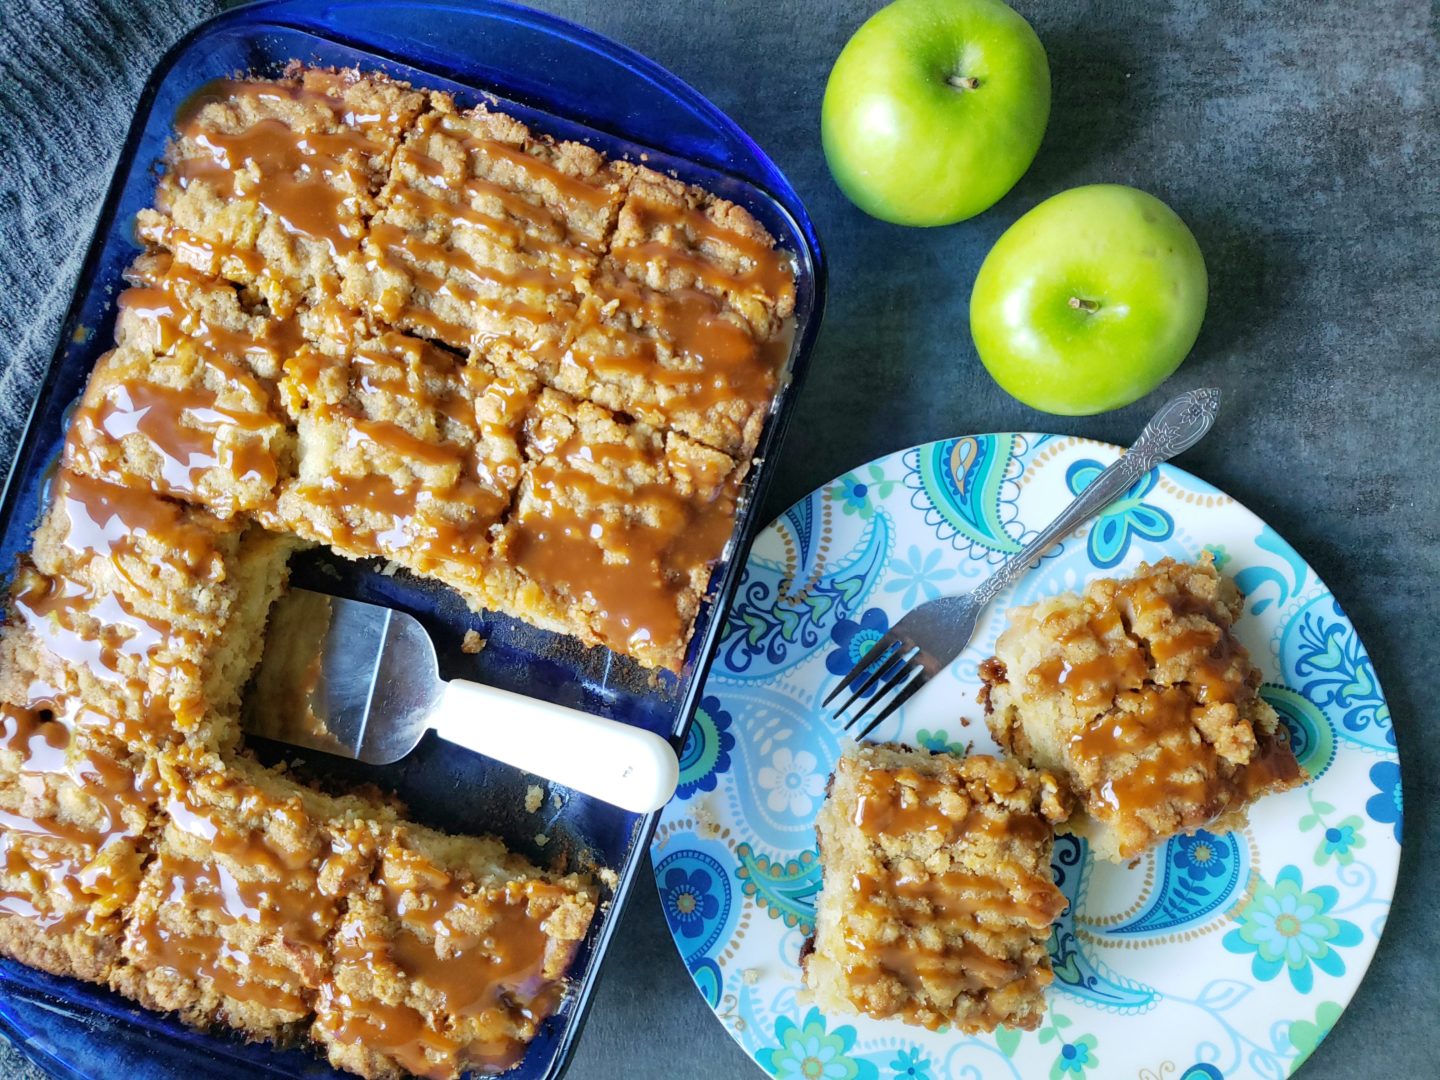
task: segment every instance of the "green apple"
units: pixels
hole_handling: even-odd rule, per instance
[[[826,86],[821,121],[823,148],[832,173],[847,197],[868,214],[896,224],[930,226],[954,223],[981,213],[1005,195],[1029,167],[1041,142],[1049,115],[1051,95],[1048,61],[1043,47],[1027,21],[1000,0],[897,0],[863,23],[838,57]]]
[[[1053,414],[1084,415],[1121,407],[1152,391],[1178,367],[1194,345],[1206,310],[1208,284],[1204,259],[1195,238],[1180,217],[1156,197],[1123,185],[1094,185],[1072,189],[1049,198],[1024,215],[1000,237],[981,265],[970,300],[971,332],[981,360],[1001,387],[1027,405]]]

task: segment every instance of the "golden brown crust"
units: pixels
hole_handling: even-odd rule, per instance
[[[157,802],[154,764],[115,735],[111,719],[47,682],[40,671],[13,653],[7,653],[0,691],[0,952],[52,973],[103,982],[117,960],[117,944],[127,906],[136,894]]]
[[[424,94],[384,78],[295,67],[283,79],[217,82],[181,117],[154,213],[142,217],[142,235],[160,247],[137,260],[119,321],[121,344],[93,379],[69,452],[72,468],[197,503],[225,518],[251,513],[272,529],[301,534],[357,558],[378,554],[456,587],[474,607],[502,610],[630,655],[646,665],[680,666],[698,601],[679,598],[680,621],[623,634],[596,631],[594,604],[576,620],[553,617],[534,577],[493,559],[493,543],[513,515],[521,473],[547,467],[520,444],[527,404],[543,388],[610,412],[610,425],[635,423],[634,442],[653,430],[693,460],[692,443],[727,456],[737,481],[747,470],[789,349],[794,266],[750,213],[712,193],[575,143],[536,134],[514,118],[484,107],[461,113],[446,93]],[[412,355],[407,404],[358,369],[368,350]],[[663,569],[703,592],[709,570]]]
[[[463,350],[480,345],[530,351],[558,348],[578,303],[578,285],[591,271],[612,230],[623,191],[620,179],[598,153],[581,145],[537,138],[515,119],[483,109],[459,114],[447,95],[433,95],[431,109],[412,127],[397,155],[362,248],[344,260],[346,301],[397,327]]]
[[[369,1076],[452,1075],[469,1069],[499,1073],[516,1063],[538,1027],[559,1005],[564,993],[563,976],[594,914],[595,888],[580,875],[542,875],[497,844],[447,836],[412,825],[397,825],[380,838],[376,870],[368,885],[350,894],[334,940],[335,963],[320,993],[313,1033],[333,1065]]]
[[[52,502],[36,532],[30,557],[22,561],[12,584],[7,621],[0,635],[0,686],[13,702],[24,704],[32,683],[47,685],[110,718],[118,736],[135,746],[165,745],[183,736],[215,745],[233,743],[239,730],[231,717],[246,675],[258,658],[267,607],[283,587],[293,541],[150,494],[97,481],[62,469],[52,484]]]
[[[339,840],[351,816],[385,819],[384,810],[355,797],[331,798],[299,785],[245,757],[222,757],[182,745],[158,757],[163,822],[138,896],[127,918],[121,964],[111,976],[112,986],[150,1008],[179,1010],[189,1023],[224,1024],[254,1038],[290,1041],[308,1025],[315,997],[331,966],[329,941],[343,903],[336,887],[352,887],[370,875],[374,856],[361,846]]]
[[[741,315],[761,340],[773,338],[794,309],[793,273],[778,252],[773,251],[773,239],[748,211],[715,195],[642,166],[625,166],[630,178],[626,201],[620,213],[607,260],[632,279],[664,294],[691,289],[717,296]]]
[[[223,81],[209,85],[182,117],[157,194],[157,209],[138,215],[140,236],[202,272],[255,288],[277,314],[288,316],[302,302],[336,294],[340,285],[339,259],[357,248],[402,134],[423,108],[424,95],[381,76],[309,69],[279,80]]]
[[[1123,862],[1169,836],[1225,820],[1243,822],[1246,805],[1266,793],[1285,790],[1304,781],[1278,717],[1256,692],[1261,676],[1230,630],[1244,602],[1232,581],[1217,574],[1208,555],[1193,565],[1166,559],[1152,566],[1142,565],[1130,579],[1092,581],[1082,596],[1064,595],[1010,612],[1010,626],[997,642],[995,660],[981,667],[989,727],[1000,746],[1030,764],[1055,770],[1075,793],[1087,814],[1074,823],[1101,856]]]
[[[496,550],[513,583],[506,606],[528,621],[631,655],[647,664],[678,669],[713,564],[732,531],[735,496],[744,470],[726,455],[675,434],[664,435],[645,426],[623,424],[605,410],[548,389],[542,391],[529,414],[526,429],[527,461],[515,510],[500,533]]]
[[[331,318],[327,330],[287,361],[278,392],[298,432],[298,465],[294,479],[283,484],[274,506],[259,516],[268,527],[312,540],[350,558],[382,557],[455,587],[477,607],[496,606],[485,589],[494,529],[510,508],[519,470],[518,428],[522,420],[521,391],[481,365],[468,365],[444,349],[392,331],[376,332],[356,318]]]
[[[806,986],[825,1009],[898,1019],[932,1029],[949,1023],[968,1033],[993,1030],[998,1024],[1032,1030],[1044,1014],[1043,989],[1052,979],[1045,942],[1065,900],[1050,878],[1051,826],[1069,811],[1056,779],[1009,761],[983,756],[960,758],[901,746],[869,745],[849,748],[838,764],[816,825],[824,876],[813,944],[803,961]]]
[[[65,452],[66,465],[75,471],[130,488],[145,487],[158,494],[191,499],[225,517],[265,507],[274,499],[279,482],[294,470],[294,436],[272,403],[271,392],[233,367],[207,356],[183,340],[171,354],[157,355],[127,346],[117,347],[98,362],[75,417]]]

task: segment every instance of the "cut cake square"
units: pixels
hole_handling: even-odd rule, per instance
[[[541,871],[491,838],[447,836],[415,825],[397,825],[383,840],[375,875],[367,887],[351,893],[335,939],[333,975],[321,989],[312,1034],[334,1065],[369,1077],[454,1076],[466,1071],[499,1073],[515,1065],[542,1023],[559,1007],[566,988],[563,977],[592,919],[597,896],[587,877]]]
[[[961,758],[893,745],[862,745],[849,748],[839,761],[816,826],[824,878],[812,942],[803,959],[805,985],[825,1010],[890,1018],[934,1029],[950,1024],[966,1034],[993,1030],[997,1025],[1030,1030],[1038,1026],[1044,1009],[1043,989],[1052,981],[1047,945],[1052,924],[1067,904],[1051,875],[1052,827],[1069,809],[1055,778],[1008,761],[980,755]]]
[[[514,578],[507,609],[528,621],[635,657],[645,664],[678,670],[714,561],[720,557],[732,531],[738,488],[745,468],[726,455],[673,433],[663,434],[641,424],[627,424],[604,409],[547,389],[541,392],[526,423],[526,458],[517,502],[496,544],[502,568]]]
[[[1074,793],[1085,813],[1071,823],[1100,857],[1124,861],[1171,836],[1203,827],[1222,831],[1244,823],[1247,807],[1257,798],[1305,782],[1282,722],[1256,691],[1262,677],[1230,629],[1243,610],[1243,597],[1232,581],[1218,574],[1208,553],[1193,565],[1167,559],[1140,567],[1129,579],[1092,581],[1081,595],[1066,594],[1010,611],[1010,625],[997,641],[995,657],[981,665],[988,724],[999,745],[1031,766],[1053,770]]]
[[[177,122],[178,127],[156,195],[156,209],[141,211],[136,220],[141,237],[204,273],[253,287],[279,316],[290,316],[302,300],[314,302],[341,292],[340,260],[358,250],[403,133],[425,107],[426,95],[379,75],[309,68],[279,79],[220,80],[206,87]]]

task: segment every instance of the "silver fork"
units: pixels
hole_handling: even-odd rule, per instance
[[[1132,447],[1085,488],[1070,505],[1020,552],[1011,557],[970,593],[928,601],[904,616],[855,665],[822,702],[823,709],[849,686],[852,695],[834,712],[837,719],[879,683],[868,702],[843,725],[847,731],[882,701],[888,702],[855,736],[863,739],[962,652],[972,638],[979,616],[991,600],[1038,561],[1051,547],[1103,510],[1150,470],[1196,444],[1211,428],[1221,400],[1218,388],[1192,390],[1171,400],[1154,415]]]

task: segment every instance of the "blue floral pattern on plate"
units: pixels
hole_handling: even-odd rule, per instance
[[[1365,808],[1369,817],[1378,823],[1392,825],[1396,844],[1400,842],[1403,813],[1403,802],[1400,773],[1398,761],[1385,760],[1377,763],[1370,769],[1369,780],[1379,790],[1366,801]]]
[[[833,675],[842,678],[860,661],[889,629],[889,619],[882,608],[869,608],[858,620],[840,619],[831,630],[831,637],[835,648],[826,656],[826,668]],[[875,688],[871,687],[862,691],[866,697],[872,694]]]
[[[976,662],[992,647],[1010,604],[1031,602],[1166,555],[1190,559],[1207,549],[1247,594],[1247,615],[1236,628],[1266,678],[1261,692],[1282,719],[1312,783],[1257,805],[1243,831],[1175,837],[1131,868],[1095,861],[1079,837],[1058,837],[1051,866],[1070,904],[1050,937],[1054,971],[1046,1021],[1039,1030],[969,1037],[851,1016],[828,1016],[798,997],[800,947],[811,932],[821,877],[812,824],[843,738],[824,718],[819,701],[879,635],[926,598],[967,590],[1050,519],[1119,452],[1073,437],[1003,434],[952,439],[908,450],[856,468],[795,505],[757,538],[682,756],[681,789],[663,816],[651,849],[667,923],[702,994],[742,1048],[771,1076],[935,1080],[1087,1080],[1134,1075],[1199,1080],[1279,1079],[1293,1073],[1331,1029],[1374,953],[1393,891],[1404,810],[1391,718],[1367,652],[1333,597],[1295,551],[1268,526],[1211,486],[1168,465],[1146,476],[992,606],[965,655],[876,734],[936,750],[994,752],[975,700]]]
[[[855,1040],[854,1027],[841,1026],[827,1033],[825,1018],[813,1007],[798,1024],[785,1017],[780,1018],[775,1027],[775,1037],[780,1045],[760,1050],[756,1056],[757,1062],[779,1080],[872,1080],[878,1075],[874,1063],[847,1055]]]
[[[1227,872],[1226,861],[1218,855],[1224,842],[1218,842],[1215,836],[1202,829],[1191,835],[1176,837],[1172,845],[1172,858],[1176,866],[1193,881],[1202,882],[1211,877],[1224,876]]]
[[[1223,946],[1232,953],[1253,953],[1252,970],[1256,978],[1267,982],[1285,970],[1294,988],[1308,994],[1314,985],[1314,968],[1331,975],[1343,975],[1346,966],[1338,948],[1360,944],[1364,937],[1356,925],[1328,914],[1338,901],[1338,890],[1328,885],[1306,890],[1296,866],[1285,866],[1273,885],[1260,881],[1253,897],[1240,914],[1240,927],[1224,935]]]
[[[1171,514],[1144,499],[1159,481],[1159,472],[1151,472],[1139,480],[1118,500],[1097,517],[1089,531],[1088,548],[1091,561],[1097,568],[1108,569],[1117,565],[1123,560],[1133,539],[1158,543],[1169,538],[1175,529]],[[1105,465],[1090,459],[1081,459],[1066,469],[1066,483],[1072,495],[1078,495],[1103,472]]]
[[[717,775],[729,770],[731,762],[730,753],[736,743],[730,730],[732,722],[731,716],[722,708],[718,699],[712,696],[703,696],[685,740],[680,756],[680,773],[676,797],[683,799],[689,798],[698,792],[715,790]]]

